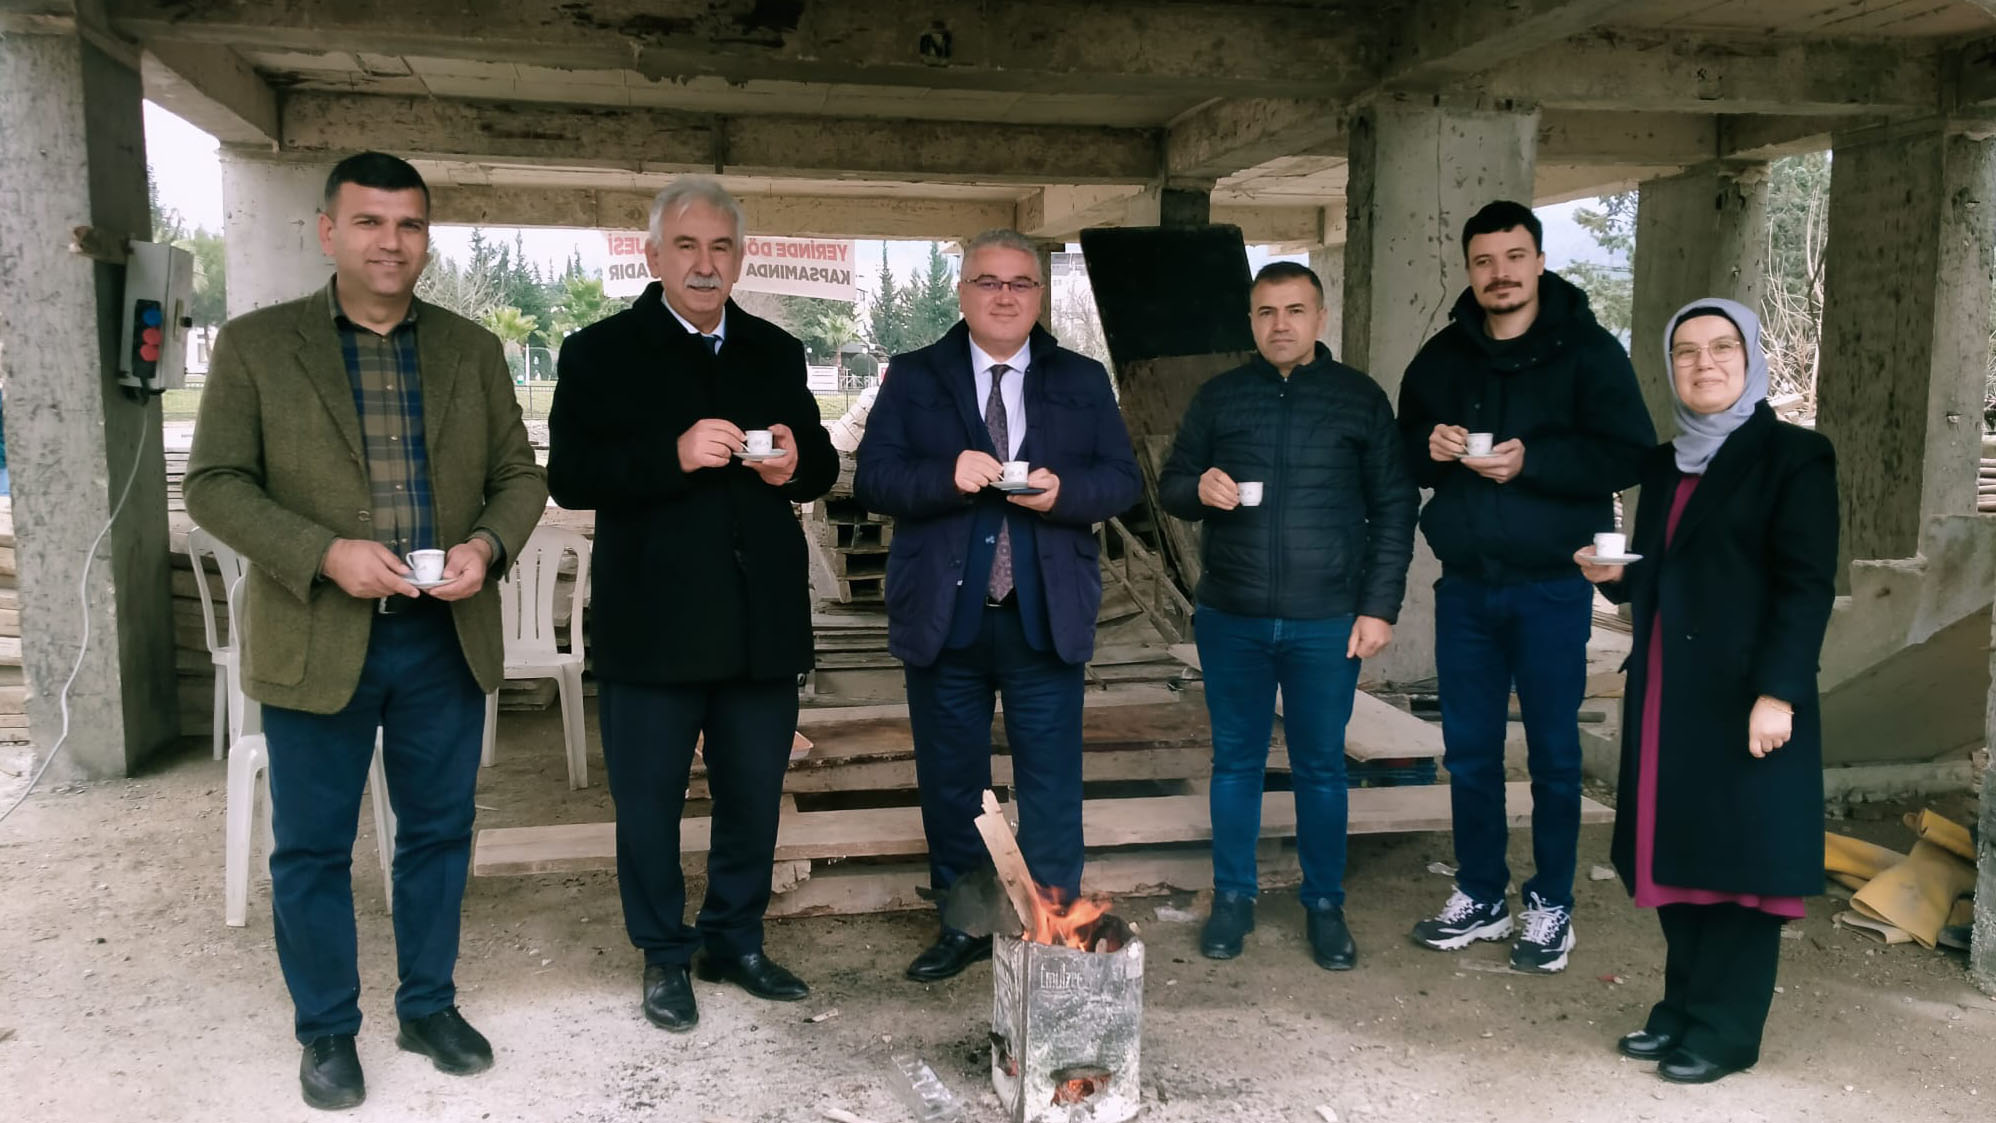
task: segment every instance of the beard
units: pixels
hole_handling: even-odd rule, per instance
[[[1486,313],[1501,315],[1519,311],[1528,305],[1531,299],[1522,286],[1513,286],[1493,291],[1485,290],[1478,293],[1478,303]]]

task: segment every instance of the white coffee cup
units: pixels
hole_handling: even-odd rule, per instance
[[[1627,535],[1621,532],[1602,532],[1594,535],[1595,556],[1607,558],[1625,556],[1627,552]]]
[[[1029,473],[1029,463],[1021,460],[1004,461],[1001,467],[1002,477],[1002,482],[1008,485],[1026,485]]]
[[[445,551],[437,549],[416,550],[407,555],[406,560],[412,571],[410,580],[419,584],[429,584],[441,581],[447,555]]]
[[[745,431],[745,452],[750,455],[766,455],[773,451],[773,434],[768,430],[756,429]]]
[[[1491,455],[1494,442],[1494,434],[1486,432],[1482,433],[1468,433],[1466,443],[1467,447],[1465,455],[1469,457],[1483,457]]]
[[[1263,483],[1256,481],[1237,482],[1240,505],[1248,507],[1260,506],[1263,499]]]

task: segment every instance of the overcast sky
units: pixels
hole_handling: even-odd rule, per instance
[[[163,206],[179,211],[188,225],[219,231],[223,223],[219,164],[216,139],[149,101],[145,105],[147,148]],[[585,268],[600,270],[605,257],[603,237],[595,231],[527,227],[519,232],[529,260],[557,271],[579,248]],[[1592,202],[1585,200],[1540,209],[1549,268],[1558,269],[1572,260],[1608,260],[1586,232],[1571,220],[1571,212]],[[887,242],[888,265],[899,278],[926,267],[927,243]],[[855,244],[856,285],[863,291],[872,291],[877,281],[882,242],[862,239]],[[440,226],[431,235],[437,254],[461,259],[468,253],[469,228]],[[487,236],[511,244],[515,234],[513,228],[487,228]],[[1248,248],[1251,268],[1264,263],[1271,255],[1256,247]]]

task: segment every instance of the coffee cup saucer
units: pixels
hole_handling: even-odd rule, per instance
[[[1458,462],[1471,466],[1494,463],[1503,458],[1495,453],[1490,454],[1472,455],[1466,453],[1457,457]]]
[[[1046,489],[1023,482],[1010,482],[1000,481],[990,485],[998,490],[1011,494],[1020,495],[1035,495],[1044,493]]]
[[[426,590],[436,588],[449,583],[453,579],[441,577],[431,581],[420,581],[412,577],[407,579],[408,583],[419,590]]]
[[[777,458],[785,455],[784,450],[774,449],[765,453],[755,453],[744,450],[738,450],[732,455],[746,462],[755,462]]]
[[[1625,553],[1612,555],[1595,555],[1589,556],[1589,564],[1604,566],[1626,566],[1642,559],[1642,555],[1634,553]]]

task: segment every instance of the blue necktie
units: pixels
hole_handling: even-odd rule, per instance
[[[722,337],[717,334],[708,334],[702,333],[701,337],[708,345],[711,352],[717,355],[723,342]]]

